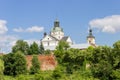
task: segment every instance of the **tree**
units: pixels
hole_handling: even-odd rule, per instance
[[[0,59],[0,75],[3,75],[4,68],[4,64],[3,60]]]
[[[60,40],[62,41],[59,41],[59,43],[57,47],[55,48],[61,52],[63,52],[63,51],[68,49],[70,47],[68,43],[64,41]]]
[[[65,63],[66,68],[66,72],[71,74],[72,73],[74,72],[72,71],[76,71],[80,69],[82,70],[82,67],[84,67],[85,55],[86,54],[82,53],[84,52],[78,49],[70,49],[66,51],[63,58],[62,62],[63,66]]]
[[[47,54],[51,54],[51,52],[48,48],[47,51],[46,49],[44,53]]]
[[[112,69],[112,65],[113,59],[111,55],[112,55],[112,49],[109,47],[105,46],[102,46],[95,48],[92,54],[92,56],[90,60],[91,62],[91,68],[90,66],[93,76],[102,80],[110,80],[111,78]]]
[[[30,73],[32,74],[39,73],[40,69],[40,64],[37,56],[34,55],[32,59],[32,65],[30,69]]]
[[[0,59],[0,80],[4,80],[3,74],[4,70],[4,64],[3,60]]]
[[[113,55],[112,53],[113,59],[113,65],[112,78],[116,80],[120,80],[120,75],[119,77],[120,73],[120,40],[118,41],[113,44]]]
[[[64,41],[60,40],[62,41],[59,41],[58,46],[56,46],[56,50],[54,52],[55,56],[56,56],[59,63],[63,62],[62,61],[62,59],[64,55],[65,51],[68,51],[66,50],[70,47],[68,43]]]
[[[18,40],[15,45],[15,46],[12,47],[12,52],[15,53],[18,51],[20,51],[24,54],[27,55],[28,54],[29,46],[27,42],[22,40]]]
[[[44,54],[45,51],[43,45],[41,41],[39,52],[40,54]]]
[[[26,60],[24,54],[21,52],[19,51],[15,53],[10,53],[6,55],[4,55],[4,59],[3,57],[5,69],[4,72],[5,75],[9,75],[16,76],[17,75],[26,73],[27,69]]]
[[[39,48],[37,43],[35,42],[34,41],[32,45],[31,43],[29,50],[29,54],[39,54]]]

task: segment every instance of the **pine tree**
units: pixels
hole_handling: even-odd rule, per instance
[[[38,59],[37,56],[34,55],[32,59],[32,65],[30,69],[30,73],[32,74],[39,73],[40,69],[40,64]]]
[[[37,43],[36,42],[32,42],[34,43],[30,45],[29,54],[39,54],[39,47]]]
[[[43,45],[41,41],[39,52],[40,54],[44,54],[45,51]]]

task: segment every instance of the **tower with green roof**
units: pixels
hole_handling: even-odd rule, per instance
[[[87,42],[90,44],[95,44],[95,38],[92,33],[92,29],[89,29],[89,35],[87,37]]]
[[[60,40],[64,37],[64,33],[62,28],[60,27],[60,23],[58,19],[57,18],[54,22],[54,26],[51,31],[50,34],[52,36],[59,40]]]

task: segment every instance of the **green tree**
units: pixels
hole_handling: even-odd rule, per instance
[[[60,40],[62,41],[59,41],[59,43],[57,47],[55,48],[58,50],[62,53],[63,51],[68,49],[70,47],[68,43],[64,41]]]
[[[0,80],[4,80],[3,74],[4,70],[4,64],[3,60],[0,59]]]
[[[112,72],[112,59],[113,61],[111,54],[112,56],[112,49],[109,47],[105,46],[101,46],[96,48],[95,48],[92,55],[91,60],[91,70],[94,76],[94,77],[98,78],[102,80],[110,80],[111,78],[111,76],[110,76]]]
[[[15,76],[21,74],[23,74],[27,72],[27,68],[26,61],[24,54],[21,52],[19,51],[15,53],[10,53],[6,55],[4,55],[4,59],[3,57],[5,69],[4,72],[5,75],[10,75]]]
[[[40,69],[40,64],[37,56],[34,55],[32,59],[32,65],[30,69],[30,73],[32,74],[39,73]]]
[[[51,54],[51,52],[48,48],[47,51],[46,49],[44,53],[47,54]]]
[[[113,55],[112,53],[113,59],[113,68],[112,75],[111,75],[113,79],[118,80],[120,80],[120,75],[119,77],[120,73],[120,40],[116,42],[113,44]]]
[[[64,54],[70,46],[69,45],[67,42],[63,41],[59,41],[58,46],[56,46],[56,50],[54,52],[55,56],[56,56],[59,63],[61,63],[63,58]]]
[[[85,56],[84,52],[78,49],[70,49],[66,51],[63,58],[62,64],[64,65],[65,63],[67,73],[73,73],[73,71],[76,71],[81,69],[81,71],[84,65],[85,57]]]
[[[61,66],[57,66],[55,70],[53,71],[52,76],[55,80],[60,80],[63,75],[63,72]]]
[[[41,41],[39,52],[40,54],[44,54],[45,51],[43,45]]]
[[[18,51],[21,51],[23,54],[27,55],[29,50],[29,46],[27,42],[22,40],[18,40],[15,45],[15,46],[12,47],[12,52],[15,53]]]
[[[4,64],[3,60],[0,59],[0,75],[3,75],[4,68]]]
[[[37,43],[36,42],[32,42],[34,43],[30,45],[29,52],[30,56],[32,54],[39,54],[39,47]]]

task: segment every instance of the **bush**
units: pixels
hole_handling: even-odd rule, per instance
[[[14,53],[10,53],[6,55],[4,55],[3,61],[4,59],[4,64],[5,68],[4,73],[6,75],[17,76],[15,75],[23,74],[27,72],[27,68],[25,56],[22,54],[24,53],[22,53],[18,51],[19,52]]]
[[[51,51],[49,49],[45,51],[45,54],[51,54]]]
[[[32,59],[32,65],[30,69],[30,74],[32,74],[39,73],[40,69],[40,64],[38,60],[38,57],[34,55]]]
[[[34,79],[35,80],[44,80],[44,77],[43,76],[39,74],[35,74]]]

